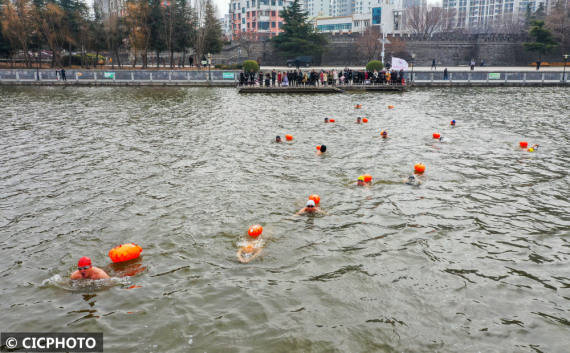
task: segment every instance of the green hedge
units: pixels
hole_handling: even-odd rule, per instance
[[[243,68],[244,72],[252,72],[250,71],[258,72],[259,70],[259,65],[256,61],[252,60],[245,60],[243,63]]]
[[[373,60],[369,62],[368,62],[366,66],[366,70],[370,72],[377,71],[381,71],[384,67],[384,65],[378,60]]]

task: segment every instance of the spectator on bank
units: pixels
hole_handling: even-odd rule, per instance
[[[448,80],[448,70],[449,69],[445,68],[443,74],[443,80]]]
[[[270,85],[275,86],[276,77],[277,75],[276,76],[276,71],[273,69],[271,73],[271,82],[272,84]]]
[[[470,67],[471,71],[473,71],[476,64],[475,60],[476,59],[472,58],[470,63]]]
[[[431,69],[436,70],[436,60],[435,57],[432,61]]]
[[[277,80],[278,86],[281,86],[282,82],[282,72],[280,72],[282,71],[278,72],[277,76]]]
[[[480,63],[480,67],[484,67],[485,66],[485,62],[484,59],[481,59]]]
[[[288,87],[289,86],[289,82],[288,77],[285,73],[283,76],[282,86],[284,87]]]
[[[538,71],[540,69],[541,61],[542,60],[537,60],[536,65],[536,70]]]
[[[61,77],[63,81],[66,81],[66,73],[64,68],[63,67],[60,71],[61,73]]]

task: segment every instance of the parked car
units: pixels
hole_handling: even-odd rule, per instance
[[[302,66],[307,67],[313,65],[313,58],[310,56],[299,56],[297,57],[292,59],[288,59],[287,62],[287,66],[290,67],[298,67]]]

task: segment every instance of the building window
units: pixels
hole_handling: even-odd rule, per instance
[[[270,23],[268,22],[258,22],[258,29],[261,30],[269,30]]]
[[[276,23],[275,22],[271,22],[271,26],[272,28],[276,28]]]
[[[271,16],[276,16],[276,12],[275,11],[271,11]]]

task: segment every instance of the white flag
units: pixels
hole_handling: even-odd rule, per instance
[[[392,64],[391,69],[398,70],[404,69],[405,71],[408,70],[408,63],[404,60],[400,58],[392,57]]]

